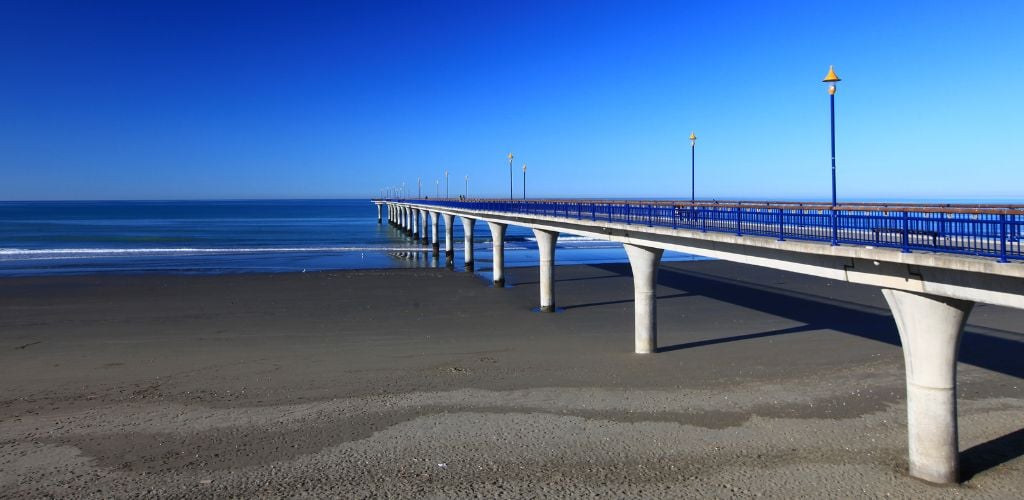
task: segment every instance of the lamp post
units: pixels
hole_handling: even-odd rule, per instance
[[[513,198],[513,169],[512,165],[514,156],[511,152],[508,155],[509,166],[510,178],[510,200],[514,199]]]
[[[418,187],[418,198],[422,199],[422,178],[418,177],[417,181]]]
[[[469,177],[467,174],[465,177],[465,198],[468,199],[469,197]]]
[[[446,199],[450,198],[449,193],[449,171],[446,169],[444,174],[446,182]]]
[[[525,163],[524,163],[522,167],[523,175],[523,199],[526,200],[526,179],[527,167]]]
[[[836,83],[842,80],[836,74],[831,64],[827,74],[822,81],[828,85],[828,90],[830,97],[830,123],[831,145],[831,163],[832,185],[832,246],[838,245],[837,236],[837,223],[835,211],[837,203],[836,188],[835,134],[835,105],[834,107],[836,88]]]
[[[436,179],[435,182],[435,198],[438,198],[439,196],[439,180]]]
[[[691,132],[689,139],[691,143],[691,205],[693,205],[695,201],[695,145],[697,138],[694,132]]]

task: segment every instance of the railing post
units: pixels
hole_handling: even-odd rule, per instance
[[[707,231],[707,217],[710,212],[709,208],[705,206],[700,212],[700,225],[702,233]]]
[[[784,234],[784,209],[780,208],[776,210],[778,210],[778,227],[779,231],[778,238],[779,241],[785,241]]]
[[[592,221],[596,221],[596,204],[594,203],[590,203]]]
[[[677,219],[677,209],[679,208],[674,205],[672,207],[672,226],[674,230],[678,228]]]
[[[652,227],[653,225],[653,204],[649,204],[648,207],[647,227]]]
[[[736,209],[736,236],[742,236],[742,213],[741,204],[737,202]]]
[[[905,211],[902,214],[902,253],[910,253],[909,242],[909,212]]]
[[[1006,214],[1000,214],[1000,256],[999,263],[1007,263],[1007,241],[1008,237],[1007,224],[1007,218]]]
[[[838,246],[838,216],[834,205],[830,211],[831,215],[831,223],[832,228],[831,246]]]

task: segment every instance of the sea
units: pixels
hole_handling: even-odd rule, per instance
[[[416,243],[388,224],[386,218],[378,224],[376,206],[369,200],[338,200],[125,201],[0,202],[0,276],[28,276],[106,274],[206,274],[308,272],[329,270],[444,267],[443,244],[443,223],[438,230],[443,252],[439,260],[431,256],[431,247]],[[556,245],[556,265],[628,262],[622,244],[563,234]],[[509,225],[505,246],[506,267],[537,266],[537,245],[531,230]],[[478,223],[474,232],[475,272],[486,277],[491,272],[491,240],[485,224]],[[455,271],[463,270],[463,224],[455,221]],[[666,251],[664,261],[701,260],[696,256]]]

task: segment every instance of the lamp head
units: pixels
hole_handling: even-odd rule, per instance
[[[834,66],[830,65],[828,72],[822,82],[832,84],[841,80],[834,71]]]
[[[695,143],[697,139],[694,132],[691,132],[689,139],[691,142],[691,146],[695,146]]]
[[[823,82],[829,85],[829,94],[834,95],[836,91],[836,83],[842,80],[836,75],[836,74],[832,65],[830,65],[828,73],[822,81]]]
[[[508,155],[508,159],[510,162],[512,161],[514,157],[513,153],[510,152]]]
[[[523,164],[522,169],[525,174],[527,170],[527,168],[526,164]]]

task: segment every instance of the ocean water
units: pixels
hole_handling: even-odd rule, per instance
[[[442,223],[439,233],[442,246],[440,261],[431,257],[430,246],[413,242],[384,221],[378,225],[376,207],[368,200],[273,200],[239,201],[214,201],[0,202],[0,276],[118,273],[206,274],[287,272],[348,269],[444,267]],[[556,248],[556,264],[627,262],[621,244],[562,234]],[[506,266],[537,266],[537,248],[531,230],[509,225],[506,237]],[[478,223],[474,236],[474,250],[477,272],[487,275],[491,264],[490,234],[485,225]],[[455,221],[456,270],[463,269],[462,224]],[[693,260],[699,257],[667,252],[664,260]]]

